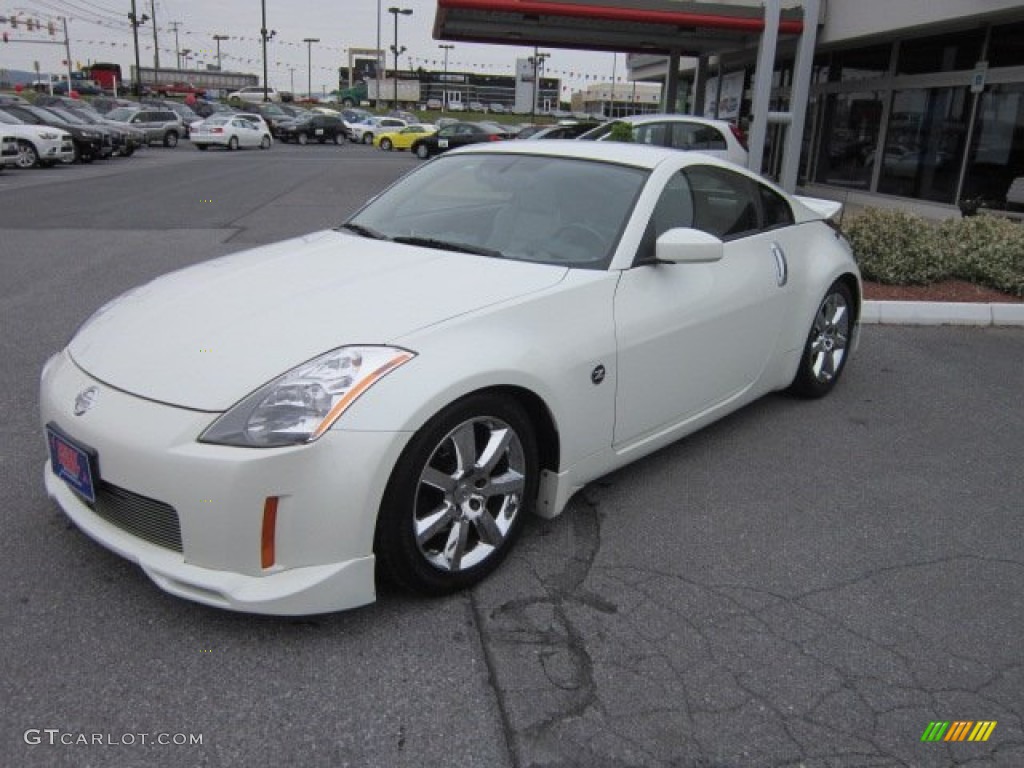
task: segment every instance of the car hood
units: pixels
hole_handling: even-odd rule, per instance
[[[161,277],[110,302],[85,323],[68,346],[75,363],[98,380],[138,396],[196,410],[223,411],[256,388],[315,356],[344,345],[393,343],[412,332],[456,316],[553,286],[565,277],[565,268],[496,259],[372,240],[337,231],[325,231],[207,262]]]

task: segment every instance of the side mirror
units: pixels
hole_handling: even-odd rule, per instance
[[[724,244],[722,240],[706,232],[690,228],[675,228],[665,232],[656,240],[655,253],[657,262],[672,263],[709,263],[721,260],[724,254]]]

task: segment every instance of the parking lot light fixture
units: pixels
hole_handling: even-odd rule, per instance
[[[448,61],[449,51],[456,47],[452,44],[440,44],[439,47],[444,50],[444,59],[442,83],[442,112],[446,111],[447,101],[447,88],[448,80],[447,76],[448,70]]]
[[[230,36],[218,34],[214,34],[213,38],[216,42],[216,47],[217,65],[218,71],[222,71],[222,65],[220,45],[221,41],[228,40]]]
[[[394,100],[394,109],[398,110],[398,79],[399,57],[407,48],[398,46],[398,20],[399,14],[408,16],[413,14],[413,10],[409,8],[400,8],[396,6],[392,6],[387,10],[394,16],[394,43],[391,49],[394,54],[393,90]]]
[[[267,42],[276,34],[276,30],[267,30],[266,15],[266,0],[261,0],[262,24],[260,32],[262,45],[263,69],[263,102],[269,101],[268,86]]]

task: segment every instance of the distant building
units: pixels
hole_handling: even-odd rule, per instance
[[[583,113],[613,118],[637,114],[651,113],[660,111],[662,87],[657,84],[632,82],[628,83],[595,83],[584,90],[573,93],[571,99],[571,108],[573,113]]]

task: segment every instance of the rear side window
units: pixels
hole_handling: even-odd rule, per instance
[[[654,146],[664,146],[668,144],[668,138],[670,125],[666,123],[649,123],[651,124],[640,125],[635,127],[633,133],[635,143],[644,144]]]
[[[725,240],[732,239],[759,231],[757,202],[755,198],[755,184],[743,176],[721,168],[706,166],[692,166],[683,171],[689,183],[694,205],[694,227]]]
[[[762,207],[763,217],[763,228],[768,229],[790,225],[794,223],[794,218],[792,210],[788,202],[781,196],[773,190],[763,185],[758,184]]]
[[[672,125],[671,140],[670,146],[677,149],[694,151],[709,150],[723,150],[727,148],[726,140],[719,130],[711,126],[680,122]]]

